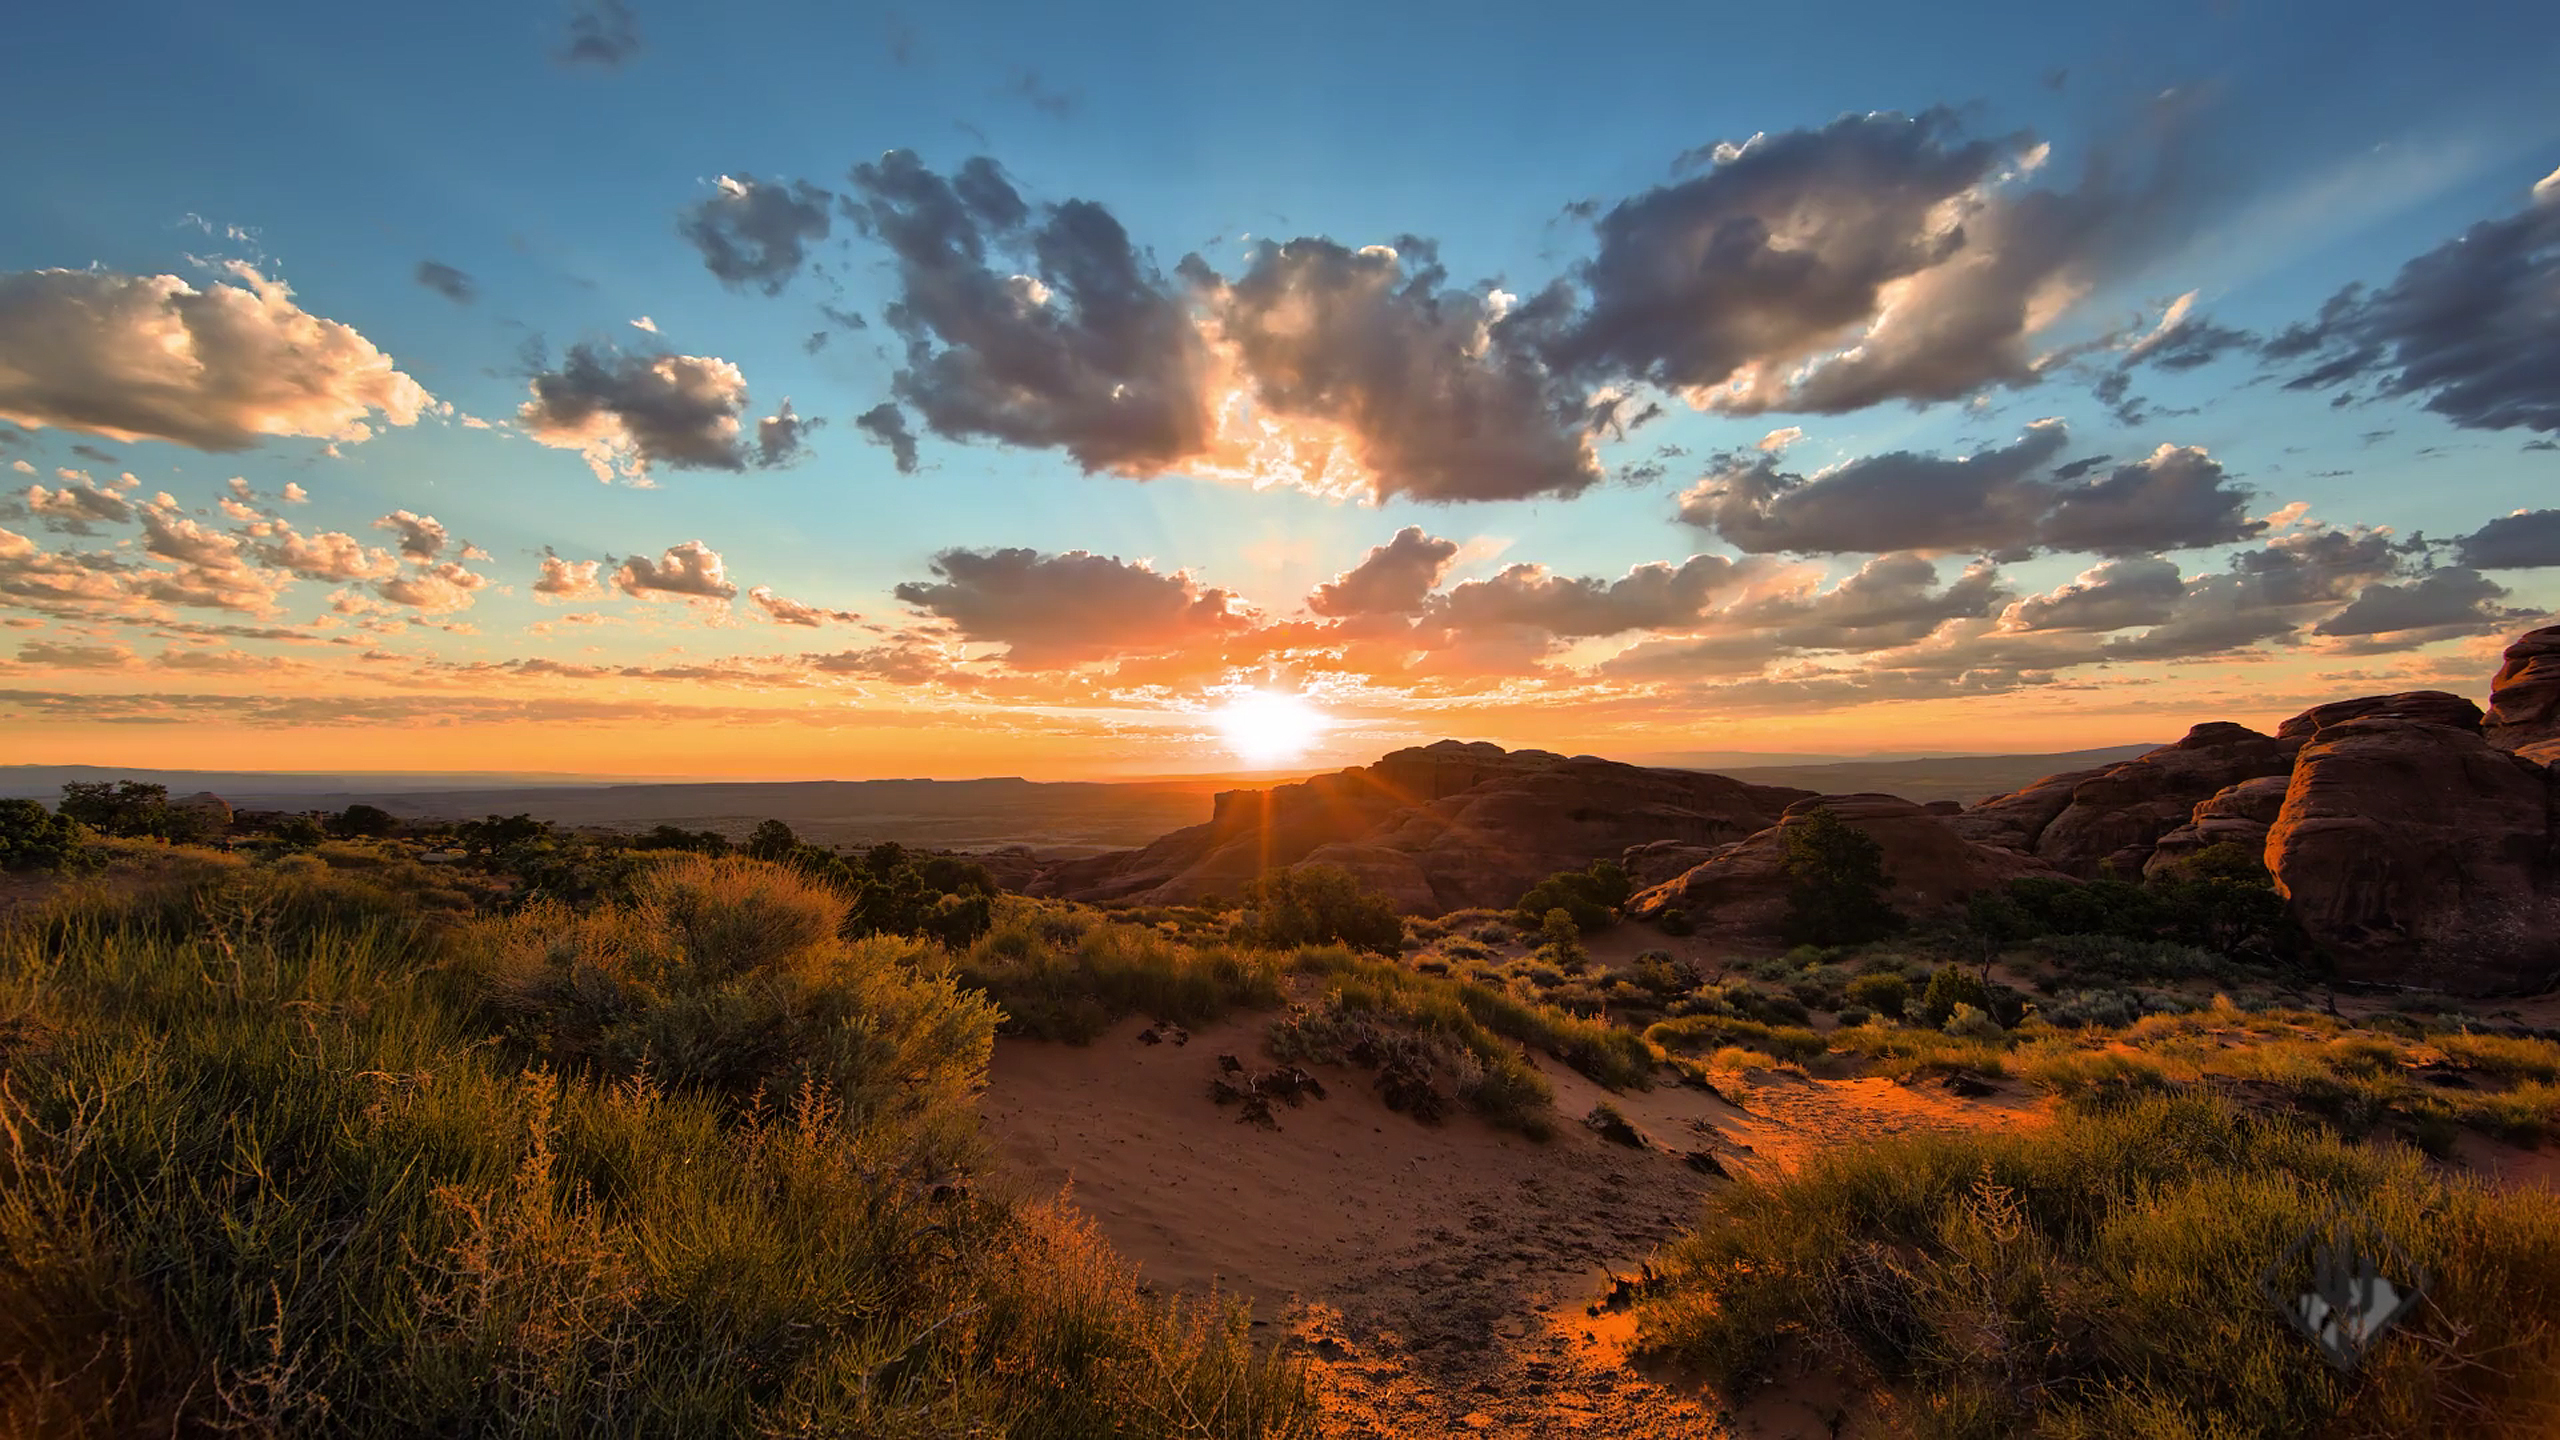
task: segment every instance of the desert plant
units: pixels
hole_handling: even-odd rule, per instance
[[[1685,937],[1695,933],[1695,924],[1684,908],[1676,906],[1665,906],[1654,915],[1654,923],[1666,936]]]
[[[1893,972],[1871,972],[1854,977],[1844,988],[1844,997],[1851,1003],[1869,1008],[1878,1013],[1897,1019],[1902,1016],[1910,994],[1909,982],[1903,975]]]
[[[1566,911],[1583,934],[1597,931],[1614,922],[1617,907],[1622,906],[1633,892],[1632,880],[1618,862],[1602,859],[1579,871],[1558,872],[1527,890],[1513,910],[1523,928],[1542,925],[1549,914],[1558,908]]]
[[[1336,865],[1302,864],[1261,876],[1247,887],[1243,903],[1252,920],[1238,929],[1244,938],[1275,947],[1340,944],[1385,955],[1399,954],[1404,938],[1403,922],[1390,901]]]
[[[0,870],[57,871],[74,864],[80,857],[85,829],[74,817],[52,811],[33,799],[0,799]]]
[[[1578,974],[1588,965],[1588,956],[1581,942],[1582,929],[1570,912],[1561,906],[1545,912],[1540,929],[1541,943],[1537,953],[1569,974]]]

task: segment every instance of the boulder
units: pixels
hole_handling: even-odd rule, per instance
[[[2489,743],[2503,750],[2522,751],[2529,746],[2543,746],[2542,754],[2552,755],[2551,742],[2560,741],[2560,625],[2526,633],[2506,649],[2502,666],[2492,681],[2491,706],[2484,722]]]
[[[2316,706],[2284,722],[2276,731],[2277,739],[2307,741],[2326,727],[2370,716],[2413,720],[2472,729],[2480,729],[2483,717],[2480,707],[2469,699],[2441,691],[2416,691],[2331,702]]]
[[[2143,871],[2159,838],[2191,821],[2196,805],[2243,781],[2288,773],[2301,740],[2272,737],[2226,721],[2197,725],[2179,742],[2095,771],[2053,777],[2016,794],[1985,801],[1953,819],[1958,834],[1973,841],[2034,855],[2059,871],[2085,880],[2110,869],[2128,878]]]
[[[2235,843],[2253,852],[2262,851],[2267,834],[2280,812],[2290,785],[2290,774],[2258,777],[2228,787],[2196,805],[2187,824],[2160,837],[2144,867],[2146,874],[2155,873],[2168,863],[2216,844]]]
[[[1848,825],[1874,838],[1882,848],[1892,904],[1914,919],[1952,911],[1976,892],[2000,888],[2016,877],[2055,874],[2053,868],[2028,856],[1966,840],[1948,819],[1898,797],[1875,794],[1812,797],[1789,806],[1778,823],[1672,880],[1637,894],[1626,907],[1630,915],[1647,919],[1668,908],[1681,908],[1703,932],[1777,939],[1785,927],[1789,883],[1783,871],[1789,829],[1806,823],[1816,809],[1827,808]]]
[[[1232,896],[1262,874],[1301,863],[1339,864],[1391,896],[1405,913],[1429,915],[1466,907],[1507,907],[1538,880],[1652,843],[1703,848],[1736,842],[1776,822],[1786,806],[1811,792],[1748,784],[1721,776],[1476,743],[1444,742],[1391,753],[1376,763],[1269,789],[1220,793],[1209,823],[1171,833],[1140,849],[1062,862],[1029,884],[1029,893],[1100,902],[1180,903],[1212,892]]]
[[[1618,857],[1637,889],[1648,888],[1671,879],[1731,849],[1734,842],[1712,845],[1701,845],[1683,841],[1657,840],[1630,846]]]
[[[2283,805],[2266,839],[2266,863],[2307,936],[2333,956],[2346,977],[2470,992],[2532,987],[2560,974],[2560,854],[2556,854],[2553,771],[2495,747],[2478,729],[2375,714],[2322,727],[2301,752]]]

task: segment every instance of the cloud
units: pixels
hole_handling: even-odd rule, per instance
[[[565,64],[594,64],[608,69],[617,68],[637,54],[642,46],[637,20],[627,0],[574,0],[574,9],[568,21],[565,40],[554,56]]]
[[[2040,549],[2115,554],[2194,548],[2255,538],[2268,524],[2246,516],[2251,492],[2228,485],[2225,469],[2200,448],[2167,445],[2098,479],[2072,484],[2039,477],[2068,445],[2068,431],[2059,420],[2035,421],[2014,444],[1953,457],[1901,451],[1853,460],[1810,477],[1781,471],[1773,453],[1720,456],[1718,467],[1680,497],[1678,518],[1752,553],[1870,554],[1902,549],[2021,557]],[[2086,467],[2075,464],[2048,473],[2083,475]]]
[[[17,651],[18,660],[24,664],[59,669],[120,669],[130,667],[135,661],[134,652],[120,645],[85,645],[68,642],[30,641],[21,645]]]
[[[458,304],[470,304],[476,297],[477,291],[472,277],[455,267],[432,260],[421,260],[415,269],[416,282]]]
[[[1201,586],[1185,573],[1162,574],[1145,564],[1078,551],[1049,555],[1023,547],[989,551],[949,550],[937,555],[930,566],[940,580],[901,583],[894,588],[896,598],[950,624],[965,641],[1006,645],[1005,661],[1021,669],[1061,668],[1122,654],[1164,652],[1214,644],[1249,627],[1250,621],[1231,592]]]
[[[2057,590],[2021,600],[2009,614],[2014,625],[2021,630],[2105,632],[2164,623],[2172,617],[2186,592],[2186,582],[2177,564],[2157,556],[2108,559]]]
[[[1045,84],[1036,70],[1024,69],[1016,72],[1006,86],[1005,93],[1023,100],[1033,108],[1054,119],[1063,120],[1071,118],[1081,103],[1081,96],[1074,92],[1058,90]]]
[[[1407,236],[1390,246],[1346,247],[1323,238],[1259,243],[1243,276],[1225,283],[1194,256],[1182,271],[1201,294],[1261,409],[1290,421],[1315,420],[1341,428],[1373,499],[1490,500],[1577,494],[1601,478],[1591,446],[1592,406],[1558,383],[1539,358],[1500,327],[1508,296],[1451,289],[1431,243]]]
[[[1339,618],[1369,615],[1410,615],[1421,611],[1460,551],[1457,542],[1428,536],[1419,525],[1401,530],[1386,544],[1371,549],[1361,563],[1317,588],[1307,604],[1318,615]]]
[[[2480,529],[2455,541],[2459,564],[2470,569],[2515,569],[2560,566],[2560,510],[2519,511],[2490,521]]]
[[[573,345],[560,369],[533,376],[533,397],[520,408],[519,419],[539,444],[579,452],[600,480],[645,478],[655,466],[740,471],[751,463],[740,425],[749,398],[745,378],[736,366],[719,358],[621,353],[607,346]]]
[[[541,560],[540,575],[531,588],[537,596],[563,600],[585,599],[601,595],[604,590],[598,578],[601,561],[569,561],[555,555],[546,555]]]
[[[1143,476],[1159,473],[1202,451],[1211,425],[1204,385],[1207,351],[1179,295],[1143,260],[1116,219],[1099,205],[1076,199],[1033,213],[991,159],[973,158],[948,179],[925,168],[913,153],[899,149],[853,169],[851,211],[897,260],[899,297],[884,314],[907,348],[892,391],[935,432],[957,440],[986,439],[1028,448],[1065,450],[1083,469]],[[1001,254],[1029,267],[1026,273],[992,263]]]
[[[380,581],[374,587],[375,593],[394,604],[408,606],[429,614],[445,614],[468,608],[473,603],[476,593],[488,584],[487,577],[468,571],[459,563],[446,562],[419,568],[411,573]]]
[[[749,598],[778,623],[816,628],[830,622],[851,623],[861,618],[857,613],[816,607],[776,595],[769,587],[759,586],[748,590]]]
[[[1638,566],[1616,580],[1556,576],[1540,564],[1512,564],[1487,580],[1465,582],[1432,599],[1417,628],[1425,632],[1467,632],[1516,626],[1560,638],[1586,638],[1683,625],[1697,621],[1716,596],[1744,573],[1742,564],[1720,556],[1697,555],[1676,566],[1661,561]]]
[[[2164,162],[2144,176],[2113,155],[2096,156],[2075,189],[2029,185],[2049,152],[2024,135],[1968,140],[1951,110],[1921,113],[1849,115],[1819,129],[1760,135],[1695,153],[1703,172],[1618,203],[1597,219],[1598,251],[1575,273],[1583,301],[1559,286],[1522,311],[1558,370],[1590,378],[1637,378],[1686,395],[1700,407],[1744,415],[1782,409],[1836,414],[1895,399],[1919,402],[1957,399],[1992,384],[2031,384],[2041,371],[2032,338],[2098,280],[2122,268],[2175,224],[2177,166]]]
[[[1752,553],[1877,553],[1904,550],[2011,552],[2030,545],[2053,498],[2052,489],[2031,477],[2068,447],[2069,431],[2059,420],[2036,421],[2014,444],[1950,458],[1901,450],[1855,460],[1809,477],[1780,472],[1773,453],[1724,457],[1722,465],[1680,498],[1678,518]]]
[[[892,402],[883,402],[857,416],[854,424],[878,443],[888,446],[892,452],[895,467],[899,473],[913,474],[918,468],[917,440],[907,426],[903,412]]]
[[[39,484],[30,486],[23,492],[27,510],[42,521],[47,529],[55,533],[85,536],[99,535],[98,525],[123,525],[132,523],[136,512],[131,502],[108,488],[101,487],[80,472],[64,472],[61,477],[72,482],[54,490]]]
[[[294,504],[307,503],[309,498],[308,492],[299,483],[289,482],[279,491],[279,498],[285,502]]]
[[[774,415],[760,420],[757,425],[756,458],[758,465],[767,468],[776,468],[790,464],[804,452],[807,432],[822,425],[824,420],[804,420],[797,416],[787,396]]]
[[[2406,263],[2390,284],[2374,291],[2351,285],[2328,300],[2315,320],[2286,328],[2265,346],[2270,359],[2312,363],[2286,383],[2288,389],[2317,389],[2370,379],[2385,396],[2424,396],[2425,407],[2461,427],[2494,430],[2517,428],[2560,434],[2560,185],[2546,178],[2516,214],[2473,224],[2465,233]]]
[[[123,599],[128,595],[133,567],[110,552],[49,552],[28,537],[0,527],[0,594],[20,604],[59,613]]]
[[[2492,604],[2510,594],[2506,588],[2468,568],[2457,567],[2431,570],[2407,583],[2378,582],[2365,586],[2354,601],[2313,628],[2320,637],[2356,638],[2423,632],[2424,639],[2411,639],[2411,645],[2458,635],[2499,631],[2537,612],[2508,609]]]
[[[269,436],[300,436],[350,443],[369,437],[375,417],[394,426],[412,425],[431,398],[354,328],[300,310],[285,285],[237,261],[223,268],[238,284],[216,283],[200,291],[173,275],[145,277],[102,271],[40,270],[0,275],[0,417],[23,425],[87,431],[123,441],[159,439],[213,451],[242,450]]]
[[[366,547],[353,536],[336,531],[304,536],[282,521],[263,521],[251,527],[254,554],[264,563],[282,568],[301,578],[341,583],[385,578],[398,572],[398,560],[388,551]]]
[[[700,540],[688,540],[665,550],[659,562],[638,556],[627,558],[612,576],[614,585],[631,596],[669,595],[703,599],[733,600],[739,589],[727,578],[723,559]]]
[[[806,182],[761,182],[751,175],[722,176],[715,181],[715,193],[687,209],[679,220],[679,233],[701,253],[706,267],[729,288],[759,287],[766,295],[778,295],[805,264],[809,245],[828,238],[833,193]]]
[[[448,529],[432,516],[420,516],[403,509],[384,516],[374,522],[373,528],[398,533],[400,553],[410,559],[423,562],[434,561],[449,541]]]

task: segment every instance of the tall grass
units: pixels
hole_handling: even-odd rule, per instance
[[[2439,1178],[2414,1151],[2356,1145],[2319,1130],[2253,1117],[2208,1096],[2145,1099],[2102,1112],[2068,1112],[2044,1131],[1905,1137],[1821,1155],[1783,1179],[1744,1179],[1710,1197],[1701,1224],[1662,1253],[1663,1282],[1639,1307],[1640,1343],[1733,1388],[1770,1373],[1793,1357],[1836,1365],[1878,1389],[1907,1432],[1924,1435],[2088,1437],[2550,1435],[2560,1421],[2560,1210],[2546,1197]],[[2333,1370],[2261,1300],[2255,1282],[2303,1232],[2328,1220],[2345,1203],[2430,1272],[2424,1306],[2348,1380]]]
[[[1379,1004],[1451,1028],[1462,1017],[1492,1034],[1544,1052],[1610,1089],[1651,1089],[1659,1056],[1640,1034],[1602,1021],[1575,1016],[1551,1006],[1529,1003],[1508,992],[1477,983],[1427,976],[1335,947],[1301,949],[1294,958],[1294,968],[1339,984],[1363,987],[1380,997]]]
[[[1274,952],[1236,949],[1223,944],[1190,945],[1151,928],[1099,921],[1067,907],[1009,897],[1000,902],[994,926],[958,961],[954,972],[962,984],[986,993],[1004,1012],[1007,1033],[1087,1044],[1116,1021],[1132,1014],[1190,1026],[1212,1023],[1238,1008],[1275,1010],[1283,1001],[1284,960]]]
[[[578,915],[544,909],[440,939],[362,886],[239,875],[180,897],[76,898],[0,932],[0,1433],[55,1436],[242,1431],[280,1435],[1285,1436],[1311,1433],[1304,1387],[1222,1304],[1180,1309],[1150,1301],[1088,1230],[1058,1212],[1019,1205],[972,1182],[965,1123],[995,1016],[892,941],[848,945],[812,927],[809,901],[785,871],[730,861],[732,869],[678,868],[637,907]],[[710,1042],[751,1039],[758,1023],[781,1030],[752,1066],[712,1062]],[[492,1013],[516,1028],[489,1044]]]

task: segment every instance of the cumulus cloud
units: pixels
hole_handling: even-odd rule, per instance
[[[471,276],[456,267],[432,260],[420,260],[415,271],[416,282],[458,304],[469,304],[476,296],[476,286]]]
[[[2375,291],[2352,285],[2331,298],[2315,320],[2289,327],[2270,339],[2265,350],[2273,360],[2309,362],[2286,388],[2317,389],[2371,378],[2387,396],[2423,396],[2426,408],[2465,428],[2496,430],[2518,428],[2560,434],[2560,184],[2546,178],[2519,213],[2475,224],[2459,236],[2406,263],[2391,283]]]
[[[885,244],[897,262],[899,297],[884,313],[907,349],[892,392],[939,435],[1066,451],[1088,472],[1155,475],[1202,451],[1209,429],[1205,346],[1179,294],[1141,256],[1118,221],[1100,205],[1078,199],[1032,211],[992,160],[978,156],[945,178],[902,149],[853,169],[850,209],[866,232]]]
[[[823,420],[804,420],[795,413],[787,396],[775,414],[759,421],[757,427],[756,450],[757,463],[767,469],[788,465],[804,452],[807,432],[823,424]]]
[[[2521,511],[2495,519],[2454,543],[2460,565],[2473,569],[2512,569],[2560,566],[2560,510]]]
[[[2015,626],[2021,630],[2107,632],[2162,623],[2170,619],[2186,592],[2186,581],[2176,563],[2154,556],[2111,559],[2081,573],[2075,580],[2051,592],[2024,598],[2010,613]]]
[[[770,587],[758,586],[747,591],[749,598],[778,623],[816,628],[830,622],[849,623],[861,619],[857,613],[812,606],[775,594]]]
[[[858,415],[854,423],[877,443],[885,445],[891,450],[895,467],[900,473],[913,474],[918,468],[917,439],[907,426],[903,412],[893,402],[884,402]]]
[[[432,516],[420,516],[403,509],[384,516],[374,522],[374,529],[397,533],[400,553],[407,558],[423,562],[433,561],[441,554],[449,539],[448,529]]]
[[[272,436],[299,436],[354,443],[370,436],[374,423],[412,425],[431,398],[354,328],[302,311],[287,286],[237,261],[222,268],[233,281],[199,290],[175,276],[132,276],[103,271],[41,270],[0,275],[0,417],[23,425],[81,430],[125,441],[158,439],[214,451],[241,450]]]
[[[613,583],[625,593],[637,597],[667,595],[700,599],[733,600],[739,590],[727,577],[722,557],[697,538],[668,548],[657,562],[637,555],[626,559],[613,575]]]
[[[2144,174],[2102,155],[2070,190],[2031,184],[2049,152],[2028,137],[1966,138],[1952,110],[1922,113],[1849,115],[1821,128],[1760,136],[1699,151],[1700,173],[1620,202],[1597,218],[1598,250],[1575,274],[1584,301],[1559,286],[1522,312],[1559,370],[1590,377],[1637,377],[1729,414],[1787,410],[1839,413],[1895,399],[1919,402],[1960,398],[1993,383],[2028,384],[2040,373],[2033,337],[2088,288],[2151,244],[2178,212],[2171,164]]]
[[[478,591],[489,583],[487,577],[470,571],[455,561],[421,566],[411,572],[376,582],[374,592],[393,604],[411,607],[428,614],[447,614],[470,607]]]
[[[334,531],[305,536],[283,521],[263,521],[250,526],[253,553],[264,563],[282,568],[301,578],[341,583],[380,579],[397,573],[398,561],[389,551],[367,547],[351,535]]]
[[[2408,635],[2411,645],[2466,634],[2489,633],[2532,617],[2534,612],[2496,606],[2510,591],[2472,569],[2453,567],[2431,570],[2406,583],[2380,582],[2366,585],[2353,602],[2314,627],[2318,636],[2354,639],[2387,635]]]
[[[1596,417],[1590,404],[1558,383],[1538,357],[1500,326],[1509,296],[1451,288],[1431,243],[1407,236],[1389,246],[1347,247],[1321,238],[1259,243],[1244,274],[1230,284],[1194,257],[1182,267],[1209,307],[1216,333],[1233,348],[1255,404],[1273,415],[1340,427],[1372,499],[1489,500],[1577,494],[1601,478],[1589,433]]]
[[[1744,573],[1742,565],[1719,555],[1696,555],[1678,565],[1661,562],[1639,565],[1617,580],[1559,576],[1534,562],[1511,565],[1487,580],[1465,582],[1430,600],[1418,628],[1426,632],[1473,632],[1514,626],[1569,640],[1678,626],[1696,621],[1719,594]]]
[[[1147,565],[1078,551],[1048,555],[1025,547],[989,551],[947,550],[930,563],[937,580],[900,583],[892,591],[899,600],[949,624],[962,640],[1005,645],[1007,663],[1025,669],[1065,667],[1122,654],[1157,653],[1216,643],[1247,628],[1251,622],[1231,592],[1201,586],[1185,572],[1161,573]]]
[[[1729,455],[1680,499],[1678,518],[1752,553],[1880,553],[1896,549],[2022,556],[2039,549],[2119,554],[2201,547],[2254,538],[2268,527],[2245,513],[2252,493],[2230,485],[2225,469],[2201,448],[2162,445],[2149,457],[2119,466],[2103,477],[2065,484],[2049,467],[2069,443],[2061,421],[2036,421],[2017,442],[1959,457],[1896,451],[1854,460],[1809,477],[1781,471],[1773,454]]]
[[[679,233],[701,253],[706,267],[729,288],[759,287],[766,295],[778,295],[805,264],[809,245],[828,238],[832,193],[807,182],[763,182],[750,175],[722,176],[715,181],[715,193],[687,209],[679,220]]]
[[[1372,548],[1361,563],[1319,587],[1309,599],[1308,607],[1318,615],[1339,618],[1368,615],[1408,615],[1420,612],[1460,551],[1457,542],[1429,536],[1419,525],[1401,530],[1386,544]]]
[[[603,587],[598,578],[601,561],[570,561],[555,555],[546,555],[541,560],[540,575],[531,587],[536,596],[562,600],[591,598],[603,594]]]
[[[40,484],[31,485],[23,492],[26,509],[54,533],[87,536],[99,535],[98,525],[130,525],[136,516],[131,502],[111,489],[97,484],[86,474],[66,471],[57,476],[70,483],[50,489]]]
[[[746,380],[736,365],[719,358],[621,353],[606,346],[573,345],[560,369],[537,374],[532,381],[533,397],[519,411],[519,420],[539,444],[580,452],[599,479],[644,479],[655,466],[739,471],[749,466],[752,457],[741,435],[748,398]]]

